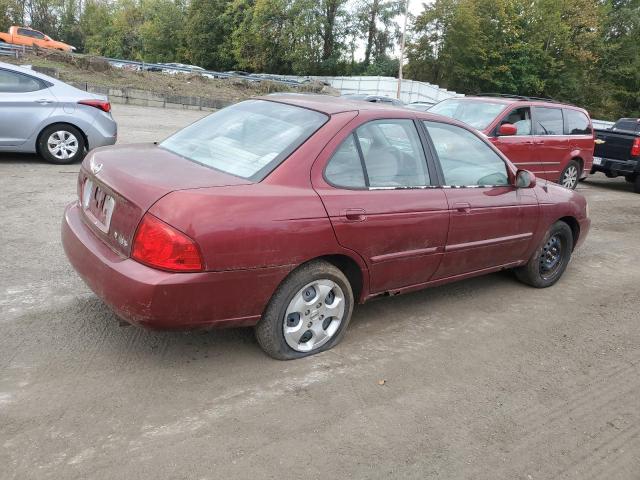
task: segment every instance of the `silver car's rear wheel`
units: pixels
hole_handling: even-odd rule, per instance
[[[85,153],[86,143],[83,134],[76,128],[67,124],[54,124],[44,129],[39,136],[38,141],[38,152],[44,159],[52,163],[59,164],[69,164],[82,159]]]
[[[50,135],[47,141],[47,147],[50,154],[56,158],[63,161],[73,157],[77,154],[79,147],[79,143],[77,137],[69,131],[59,130]]]
[[[320,279],[309,283],[299,290],[290,302],[284,316],[283,331],[285,340],[292,349],[299,352],[310,352],[321,347],[335,335],[341,325],[345,311],[345,297],[343,291],[337,283],[328,279]]]

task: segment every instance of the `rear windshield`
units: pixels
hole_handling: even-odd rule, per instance
[[[266,176],[328,120],[326,115],[299,107],[260,100],[248,100],[220,110],[183,129],[161,143],[161,147],[197,163],[237,176],[259,182]]]
[[[508,106],[504,103],[464,99],[452,99],[445,100],[435,105],[429,109],[429,113],[434,113],[456,119],[465,123],[479,130],[484,129]]]

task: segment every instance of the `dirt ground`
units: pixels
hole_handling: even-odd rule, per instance
[[[65,260],[59,237],[63,207],[75,197],[77,165],[63,167],[44,164],[33,156],[0,155],[0,251],[3,262],[0,284],[0,479],[262,479],[536,479],[640,479],[640,310],[638,254],[640,231],[640,199],[623,180],[609,180],[599,174],[578,187],[590,202],[593,227],[585,246],[577,251],[562,280],[551,289],[537,290],[520,284],[505,272],[403,296],[378,300],[358,308],[343,343],[329,352],[295,362],[275,362],[260,352],[250,329],[186,333],[157,333],[120,325],[113,314],[87,289]],[[120,142],[157,140],[202,115],[196,112],[116,106],[113,111],[120,124]]]
[[[140,72],[117,68],[111,68],[108,64],[93,57],[73,56],[61,52],[49,51],[41,51],[38,55],[32,54],[16,59],[2,56],[1,61],[22,65],[31,65],[56,69],[60,79],[66,82],[88,83],[94,85],[116,88],[131,88],[145,90],[165,95],[196,96],[234,102],[246,99],[253,96],[275,92],[306,92],[339,95],[338,91],[317,83],[312,83],[297,87],[291,87],[284,84],[266,81],[260,82],[249,82],[238,79],[212,79],[192,74],[167,74],[159,72]]]

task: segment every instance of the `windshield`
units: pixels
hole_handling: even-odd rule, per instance
[[[508,106],[504,103],[465,99],[452,99],[445,100],[435,105],[429,109],[429,113],[433,113],[449,117],[463,122],[479,130],[483,130]]]
[[[249,100],[230,106],[208,116],[178,132],[161,143],[161,147],[197,163],[240,177],[256,181],[260,181],[324,124],[329,119],[326,115],[299,107],[260,100]]]

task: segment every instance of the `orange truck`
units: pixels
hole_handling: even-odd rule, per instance
[[[36,30],[27,27],[11,26],[9,29],[8,33],[0,32],[0,44],[3,43],[18,45],[31,47],[32,46],[36,46],[42,48],[53,49],[68,52],[75,50],[75,47],[52,39],[48,36]]]

